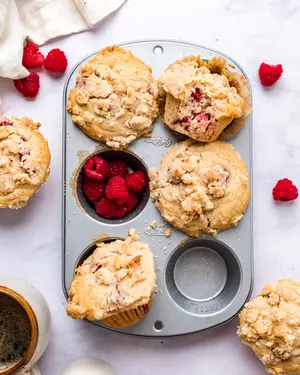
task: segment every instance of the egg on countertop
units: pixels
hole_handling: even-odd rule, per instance
[[[80,358],[70,363],[65,369],[61,375],[117,375],[111,366],[105,361],[100,359],[92,358]]]

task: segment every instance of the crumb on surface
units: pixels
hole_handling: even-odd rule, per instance
[[[156,220],[153,220],[150,224],[150,226],[154,229],[156,229],[157,225],[157,224]]]
[[[172,233],[172,232],[171,228],[167,228],[164,232],[165,237],[170,237]]]
[[[137,232],[135,228],[131,228],[128,232],[128,234],[132,239],[132,240],[136,241],[138,237]]]

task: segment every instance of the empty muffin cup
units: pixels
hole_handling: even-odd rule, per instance
[[[219,312],[228,306],[234,299],[237,294],[241,284],[242,277],[240,264],[234,253],[227,245],[220,241],[212,238],[200,238],[202,239],[189,240],[177,247],[173,252],[168,260],[165,275],[165,280],[169,294],[176,304],[189,313],[200,315],[207,315]]]

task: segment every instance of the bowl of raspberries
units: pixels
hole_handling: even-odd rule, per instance
[[[80,204],[88,214],[99,221],[111,223],[128,221],[132,219],[140,213],[146,205],[149,199],[149,183],[147,169],[142,160],[129,152],[123,151],[105,150],[92,155],[83,164],[78,174],[77,187],[77,194]]]

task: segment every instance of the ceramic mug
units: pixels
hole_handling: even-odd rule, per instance
[[[46,301],[42,294],[32,285],[26,281],[16,277],[0,276],[0,296],[3,295],[8,297],[17,303],[26,312],[28,323],[30,323],[31,332],[29,345],[22,358],[10,367],[3,370],[0,369],[0,375],[41,375],[38,369],[35,365],[44,352],[49,342],[51,331],[51,321],[50,312]]]

